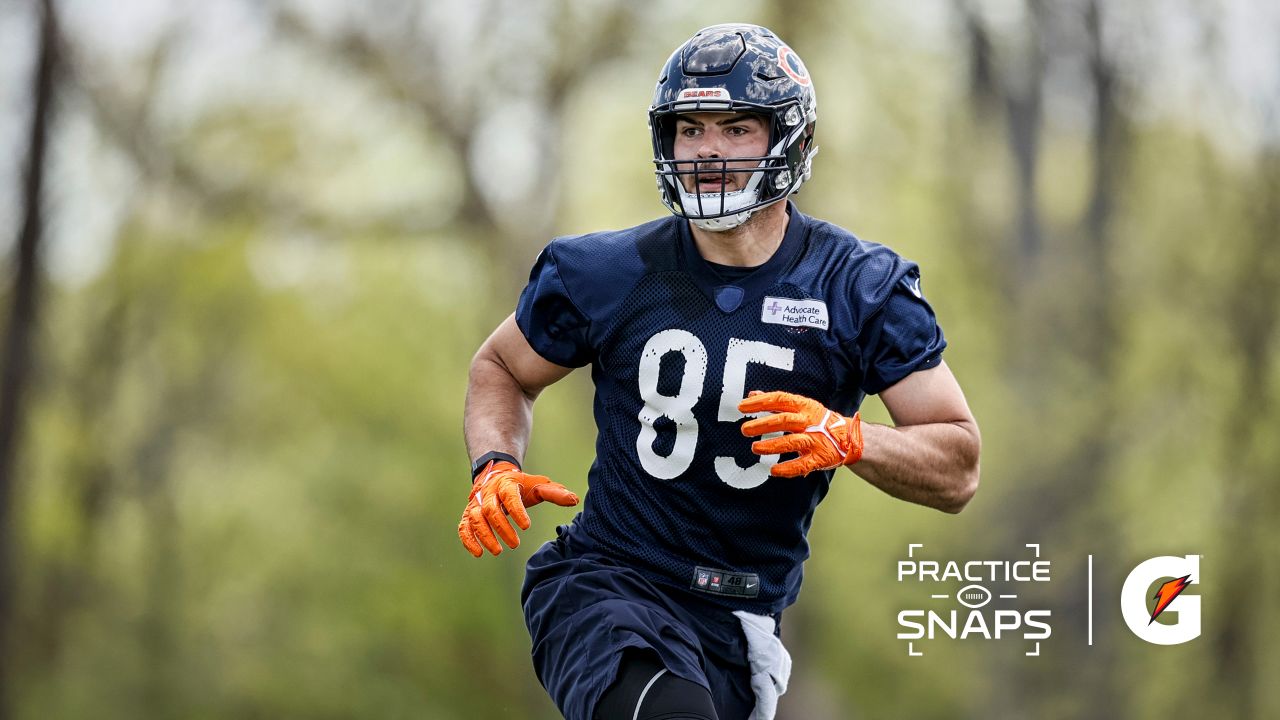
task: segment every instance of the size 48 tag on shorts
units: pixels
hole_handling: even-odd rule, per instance
[[[708,593],[749,598],[758,596],[759,591],[759,578],[757,574],[751,573],[738,573],[698,566],[694,569],[693,580],[690,588]]]
[[[830,324],[827,305],[822,300],[806,299],[800,300],[788,298],[765,297],[762,307],[761,322],[766,323],[827,330]]]

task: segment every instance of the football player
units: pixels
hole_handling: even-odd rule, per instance
[[[919,268],[891,250],[800,212],[790,198],[811,175],[817,107],[813,81],[798,55],[767,28],[734,23],[704,28],[676,50],[661,71],[649,115],[657,184],[670,216],[631,229],[555,239],[540,253],[516,309],[481,346],[471,367],[465,416],[466,443],[473,462],[473,487],[458,531],[463,544],[476,557],[519,545],[516,527],[529,528],[528,507],[543,501],[573,507],[579,496],[561,484],[522,469],[536,395],[578,367],[590,365],[595,388],[596,454],[582,511],[529,559],[521,596],[539,679],[567,718],[771,718],[790,674],[790,659],[779,639],[780,613],[798,598],[811,518],[841,465],[894,497],[951,512],[960,512],[978,487],[979,431],[959,386],[941,356],[947,343],[921,290]],[[862,423],[857,410],[867,394],[879,394],[895,425]]]

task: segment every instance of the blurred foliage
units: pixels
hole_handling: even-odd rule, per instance
[[[765,22],[802,51],[821,93],[820,155],[800,207],[921,262],[925,289],[951,342],[947,356],[984,431],[983,485],[971,507],[955,518],[892,500],[844,473],[817,514],[803,595],[783,623],[797,666],[779,718],[1279,716],[1280,621],[1264,610],[1279,591],[1280,255],[1272,246],[1280,219],[1280,136],[1272,113],[1252,140],[1192,114],[1151,110],[1158,51],[1137,52],[1123,42],[1164,6],[1046,3],[678,5],[595,2],[243,5],[227,0],[211,14],[258,43],[214,41],[178,12],[123,50],[94,29],[100,10],[66,4],[67,76],[54,170],[53,243],[17,489],[18,575],[15,718],[556,718],[533,673],[518,598],[523,560],[573,513],[541,506],[519,549],[476,561],[460,549],[454,530],[467,493],[461,416],[470,356],[511,308],[537,249],[553,235],[626,226],[658,216],[644,116],[655,73],[669,50],[699,27],[728,19]],[[1009,558],[1032,542],[1054,565],[1054,635],[1035,659],[1015,643],[940,642],[913,658],[895,636],[897,610],[920,605],[920,588],[895,582],[894,563],[916,542],[947,558]],[[1204,637],[1167,649],[1133,638],[1115,612],[1123,576],[1147,556],[1203,554]],[[540,398],[528,465],[580,490],[594,451],[589,378],[578,372]],[[1084,646],[1084,559],[1096,555],[1096,647]],[[1223,99],[1232,92],[1208,57],[1184,57]],[[1226,32],[1195,8],[1177,6],[1187,27]],[[104,223],[69,199],[115,208]],[[867,418],[888,422],[874,398]]]

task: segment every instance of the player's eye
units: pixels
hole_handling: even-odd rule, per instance
[[[698,128],[694,126],[687,126],[677,131],[682,136],[688,138],[696,137],[698,133]]]

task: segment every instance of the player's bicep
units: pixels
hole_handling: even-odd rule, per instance
[[[530,398],[535,397],[542,389],[566,377],[573,369],[546,360],[533,348],[511,315],[504,320],[485,342],[477,354],[477,361],[486,360],[496,363],[507,371]]]
[[[897,426],[904,426],[937,423],[975,423],[960,386],[946,363],[942,361],[934,367],[914,372],[881,392],[879,396]]]

